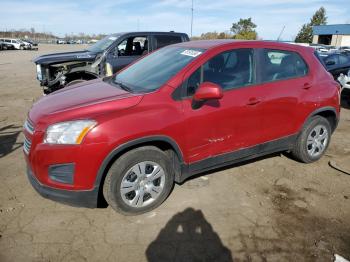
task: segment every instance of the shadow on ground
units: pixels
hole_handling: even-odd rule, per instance
[[[274,219],[268,223],[260,224],[259,220],[255,221],[243,213],[239,214],[247,221],[246,225],[241,225],[236,228],[228,226],[231,236],[224,242],[228,244],[227,248],[211,225],[206,219],[201,211],[188,208],[181,212],[174,215],[160,232],[155,240],[149,244],[146,250],[146,257],[149,262],[170,261],[247,261],[332,261],[334,254],[340,254],[346,258],[350,257],[350,244],[349,226],[341,221],[328,219],[312,213],[306,198],[288,187],[275,185],[273,188],[263,193],[269,195],[273,205],[272,215]],[[227,218],[227,225],[234,224],[237,213],[228,212],[221,215]],[[307,194],[318,194],[317,190],[310,188],[303,188]]]
[[[189,181],[194,180],[200,177],[217,173],[226,170],[234,168],[236,168],[264,160],[270,158],[276,157],[280,157],[283,155],[286,157],[293,159],[292,155],[290,153],[284,152],[275,152],[277,153],[273,153],[266,155],[265,155],[251,159],[244,160],[237,163],[231,164],[221,167],[211,169],[195,175],[191,176],[180,183],[178,184],[182,185],[186,184]]]
[[[174,215],[160,232],[156,239],[148,247],[146,251],[146,256],[149,262],[162,261],[233,261],[230,250],[224,246],[218,234],[213,229],[210,223],[205,218],[202,211],[191,208],[186,208],[188,209]]]
[[[14,151],[21,147],[22,147],[23,143],[18,143],[17,140],[18,137],[21,132],[22,127],[11,124],[0,128],[0,158],[1,158]]]

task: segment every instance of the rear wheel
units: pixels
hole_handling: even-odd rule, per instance
[[[326,150],[329,144],[331,136],[331,128],[329,122],[324,118],[320,116],[315,116],[306,124],[298,138],[294,148],[292,152],[293,156],[302,162],[306,163],[310,163],[316,161],[322,157]]]
[[[174,174],[170,160],[166,153],[155,147],[151,146],[147,146],[134,149],[121,156],[111,167],[107,174],[103,187],[103,193],[106,200],[109,205],[118,212],[129,215],[139,214],[147,212],[159,206],[167,197],[170,193],[174,182]]]

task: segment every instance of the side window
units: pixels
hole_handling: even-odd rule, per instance
[[[211,82],[217,84],[224,89],[232,89],[250,85],[254,83],[254,75],[253,49],[235,49],[237,50],[227,51],[215,56],[209,60],[193,73],[187,80],[187,95],[192,97],[201,82]]]
[[[123,40],[117,47],[119,57],[120,56],[124,56],[126,51],[127,41],[127,39]]]
[[[299,54],[294,52],[278,50],[273,50],[265,49],[263,52],[263,56],[261,68],[262,68],[262,81],[265,82],[280,80],[285,79],[305,76],[308,72],[308,68],[306,64]]]
[[[339,64],[345,64],[350,63],[350,57],[342,55],[340,55],[339,58]]]
[[[138,56],[143,54],[147,49],[147,47],[145,50],[145,44],[147,40],[147,37],[135,37],[133,40],[132,44],[133,46],[132,54]]]
[[[182,42],[182,40],[181,36],[165,35],[155,35],[155,49],[156,49],[169,45]]]
[[[203,68],[201,67],[200,67],[188,78],[187,83],[187,96],[193,96],[198,87],[202,81],[201,77],[201,73]]]
[[[330,65],[337,65],[338,63],[338,61],[337,56],[333,55],[332,56],[326,57],[324,61],[325,61],[325,64],[329,66]]]
[[[137,37],[130,37],[126,39],[123,40],[117,47],[117,51],[119,56],[140,56],[148,52],[148,40],[146,36],[139,36]]]
[[[206,81],[216,83],[224,89],[230,89],[250,85],[254,82],[253,59],[253,49],[238,49],[219,54],[211,59],[204,65],[203,80],[205,83]]]

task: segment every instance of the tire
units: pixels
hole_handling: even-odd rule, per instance
[[[24,47],[22,46],[20,46],[20,50],[24,50]]]
[[[80,79],[75,79],[77,80],[73,80],[67,84],[65,85],[68,86],[72,86],[72,85],[87,81],[88,80]]]
[[[314,116],[306,123],[298,137],[293,150],[292,151],[292,155],[298,160],[304,163],[311,163],[316,161],[320,159],[323,155],[327,149],[330,142],[331,136],[331,128],[330,124],[326,118],[319,116]]]
[[[136,215],[151,211],[160,205],[169,195],[174,185],[174,171],[172,167],[170,159],[166,153],[154,146],[146,146],[131,150],[120,157],[113,163],[106,176],[103,187],[103,194],[108,204],[117,212],[127,215]],[[157,178],[152,181],[152,174]],[[144,170],[144,172],[139,171]]]

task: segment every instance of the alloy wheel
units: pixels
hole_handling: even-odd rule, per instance
[[[120,187],[120,192],[123,200],[126,205],[136,208],[144,207],[149,205],[157,199],[161,194],[164,188],[165,182],[165,174],[163,168],[158,164],[154,162],[150,161],[143,161],[132,166],[125,174],[122,179]]]
[[[327,145],[329,139],[329,135],[327,129],[324,125],[316,125],[311,131],[308,136],[307,141],[307,150],[308,154],[312,157],[317,157],[323,153]]]

